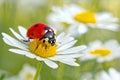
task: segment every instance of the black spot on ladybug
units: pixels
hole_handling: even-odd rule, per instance
[[[40,24],[35,24],[34,27],[38,27],[39,25]]]
[[[34,35],[33,31],[31,35],[34,36]]]

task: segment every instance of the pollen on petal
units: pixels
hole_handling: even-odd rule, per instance
[[[96,22],[95,14],[91,12],[79,12],[81,13],[77,13],[74,17],[75,20],[79,22],[86,23],[91,23],[95,24]]]
[[[94,55],[98,55],[104,57],[105,57],[111,54],[112,51],[110,49],[98,48],[93,50],[90,52],[90,53]]]
[[[52,45],[48,42],[46,41],[45,43],[43,40],[35,39],[30,43],[29,47],[30,51],[35,54],[41,57],[45,58],[50,57],[56,55],[56,53],[57,45],[55,44],[56,45]]]
[[[71,25],[69,23],[65,22],[61,22],[61,25],[66,28],[67,28]]]

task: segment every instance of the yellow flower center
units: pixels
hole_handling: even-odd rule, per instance
[[[74,17],[75,20],[79,22],[87,23],[91,23],[95,24],[96,22],[95,14],[91,12],[79,12],[81,13],[77,13]]]
[[[50,43],[46,41],[47,42],[43,42],[43,40],[35,39],[30,43],[30,44],[29,48],[31,52],[39,56],[44,58],[49,57],[56,55],[56,53],[57,45],[55,44],[56,45],[51,45]]]
[[[98,48],[93,50],[90,52],[90,53],[94,55],[98,55],[104,57],[105,57],[111,54],[112,51],[110,49]]]

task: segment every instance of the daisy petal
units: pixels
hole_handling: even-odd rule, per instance
[[[29,50],[27,49],[28,47],[28,46],[18,41],[7,34],[6,33],[2,33],[3,37],[8,40],[8,41],[12,43],[13,46],[21,49],[25,50]]]
[[[29,52],[23,50],[17,49],[9,49],[10,52],[13,52],[19,54],[24,55],[30,58],[36,58],[36,55],[33,54]]]
[[[58,47],[60,47],[65,44],[74,40],[74,38],[69,35],[71,34],[69,34],[65,36],[65,33],[60,33],[62,34],[58,35],[57,39],[56,37],[56,42],[61,44],[58,44]],[[66,39],[67,39],[67,40],[66,41]]]
[[[47,60],[47,59],[43,61],[50,67],[54,69],[58,68],[58,65],[54,62],[50,60]]]
[[[48,59],[55,60],[68,59],[68,60],[71,59],[78,58],[84,55],[82,54],[73,54],[69,55],[57,55],[53,57],[51,57]]]
[[[27,31],[24,27],[20,26],[18,28],[21,35],[26,39],[27,39],[26,35]]]
[[[110,75],[112,79],[116,80],[120,80],[120,73],[116,70],[114,68],[110,68],[109,71],[109,75]]]
[[[85,45],[81,45],[83,46],[79,46],[67,49],[68,50],[59,51],[58,54],[65,54],[76,53],[87,48]]]
[[[70,34],[67,34],[67,35],[61,38],[62,39],[58,41],[62,42],[69,40],[70,36]],[[68,40],[66,40],[66,39],[67,39]]]
[[[98,79],[104,80],[102,79],[107,80],[112,80],[109,76],[105,71],[102,71],[99,76],[102,76]]]
[[[13,46],[13,45],[10,41],[5,38],[3,38],[3,41],[7,44],[11,46]]]
[[[73,40],[75,41],[72,41],[69,43],[65,45],[64,45],[57,49],[57,51],[61,51],[71,47],[77,42],[77,40]]]
[[[62,47],[61,46],[74,40],[74,38],[72,37],[68,37],[70,38],[65,38],[67,39],[62,42],[60,42],[62,43],[58,45],[58,47]]]
[[[15,53],[23,55],[26,55],[24,54],[28,51],[23,52],[25,51],[18,49],[9,49],[9,51]]]
[[[55,61],[59,61],[63,59],[66,60],[64,59],[71,61],[75,61],[77,60],[73,58],[69,58],[57,57],[53,57],[48,59]]]
[[[10,30],[14,35],[17,39],[21,40],[25,39],[21,36],[11,28],[9,28]]]
[[[60,60],[60,62],[61,62],[68,65],[75,66],[79,66],[79,64],[73,61],[65,60]]]
[[[45,59],[38,56],[36,56],[36,59],[40,61],[46,60]]]
[[[28,53],[24,55],[30,58],[36,58],[36,55],[33,54],[29,52],[25,52]]]
[[[65,35],[64,31],[63,33],[59,34],[56,39],[56,43],[57,42]]]
[[[88,30],[88,29],[85,24],[80,24],[78,27],[78,32],[79,34],[83,34],[87,32]]]
[[[71,58],[78,58],[84,55],[85,54],[72,54],[70,55],[65,55],[66,57]]]

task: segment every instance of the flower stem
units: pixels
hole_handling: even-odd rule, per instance
[[[34,80],[38,80],[38,76],[39,77],[42,66],[43,62],[39,63],[41,62],[38,62],[37,70],[35,75]]]
[[[63,80],[64,71],[65,69],[65,65],[62,63],[58,64],[61,66],[58,68],[57,75],[57,79],[55,80]]]

